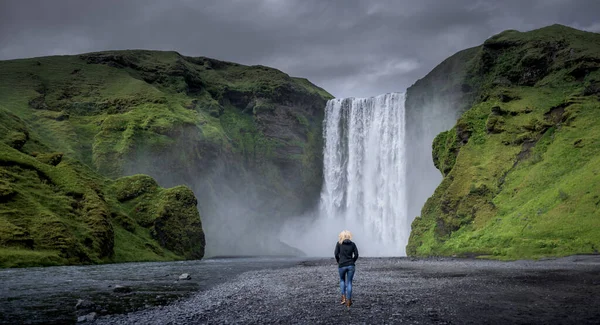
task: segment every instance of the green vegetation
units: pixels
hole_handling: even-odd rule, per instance
[[[114,185],[114,191],[119,201],[123,204],[125,213],[118,214],[115,219],[125,230],[135,233],[137,224],[150,229],[150,234],[161,246],[181,256],[192,259],[200,259],[204,254],[205,240],[197,209],[197,201],[192,191],[184,185],[164,190],[160,189],[153,179],[145,175],[134,175],[117,179]],[[148,247],[152,252],[159,253],[160,249],[155,245]]]
[[[49,164],[42,163],[39,158],[17,150],[4,144],[0,144],[0,253],[0,266],[7,267],[136,261],[154,261],[180,259],[187,257],[201,257],[204,246],[204,239],[195,200],[190,200],[191,191],[185,187],[187,197],[170,197],[167,204],[176,206],[193,203],[193,209],[169,211],[158,211],[148,223],[143,224],[132,219],[123,212],[128,206],[118,202],[133,197],[144,191],[166,197],[173,191],[182,191],[178,188],[163,190],[150,178],[144,175],[144,181],[127,182],[128,178],[118,179],[115,183],[118,190],[113,192],[112,181],[100,176],[86,166],[67,158],[54,165],[55,159]],[[150,232],[161,227],[158,218],[169,218],[187,226],[192,219],[195,226],[193,237],[199,241],[184,251],[176,249],[160,241],[160,235]],[[32,131],[30,141],[36,141]],[[188,251],[197,252],[188,256]],[[56,157],[47,153],[46,157]]]
[[[462,95],[456,95],[462,105],[468,107],[451,130],[438,135],[433,144],[434,165],[445,175],[443,181],[422,209],[421,215],[414,220],[407,251],[410,256],[475,256],[500,259],[537,258],[584,253],[597,253],[600,245],[600,130],[596,127],[600,122],[600,92],[597,85],[600,79],[600,35],[575,30],[564,26],[556,25],[525,33],[506,31],[487,40],[483,46],[473,49],[454,75],[460,75],[452,82],[464,85]],[[432,83],[424,81],[412,91],[419,94],[427,92]],[[440,78],[434,74],[427,78]]]
[[[182,183],[189,181],[189,173],[201,174],[217,161],[226,159],[251,172],[265,176],[267,186],[282,191],[284,197],[318,194],[299,191],[321,186],[311,177],[297,187],[287,185],[273,161],[287,166],[302,168],[310,175],[319,175],[321,164],[319,138],[324,101],[332,96],[304,79],[291,77],[275,69],[259,66],[247,66],[205,58],[186,57],[174,52],[132,50],[91,53],[74,56],[61,56],[5,61],[0,62],[0,267],[167,260],[202,257],[204,253],[204,237],[194,195],[185,185],[163,190],[152,177],[143,175],[125,176],[148,170],[158,177],[170,176]],[[278,123],[289,125],[285,130]]]

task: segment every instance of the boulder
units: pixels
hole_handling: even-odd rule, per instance
[[[75,307],[77,310],[82,309],[93,309],[95,306],[95,304],[91,301],[83,299],[78,299]]]
[[[132,288],[128,286],[116,285],[113,290],[113,292],[118,293],[128,293],[132,292]]]
[[[81,316],[80,315],[77,319],[78,324],[80,322],[92,322],[96,320],[97,316],[98,315],[94,312],[88,314],[87,315]]]

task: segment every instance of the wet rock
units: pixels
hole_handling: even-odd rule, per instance
[[[83,299],[78,299],[75,307],[77,310],[84,309],[91,309],[95,307],[95,304],[91,301]]]
[[[116,285],[113,290],[113,292],[118,293],[128,293],[132,292],[132,288],[128,286]]]
[[[178,279],[181,280],[191,280],[191,276],[188,273],[184,273],[180,275]]]
[[[78,323],[83,322],[92,322],[97,319],[97,314],[94,312],[90,313],[86,315],[77,317],[77,321]]]
[[[86,320],[92,322],[90,321],[94,321],[97,317],[97,314],[94,312],[91,313],[85,316]]]

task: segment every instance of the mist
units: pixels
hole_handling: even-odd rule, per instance
[[[407,218],[406,186],[405,113],[405,96],[401,93],[392,93],[368,98],[331,99],[327,104],[324,125],[325,146],[324,151],[324,182],[316,219],[306,221],[307,225],[293,225],[284,230],[290,234],[294,228],[302,229],[306,254],[327,255],[330,251],[324,247],[331,246],[315,242],[314,238],[327,238],[334,243],[340,231],[346,229],[352,231],[357,244],[361,242],[361,251],[368,256],[398,256],[405,255],[404,245],[408,240],[410,224]]]
[[[408,215],[411,222],[416,217],[420,215],[422,208],[426,201],[433,193],[442,180],[442,173],[433,165],[432,148],[433,140],[439,133],[452,129],[460,115],[458,108],[445,98],[433,96],[427,99],[424,103],[414,106],[407,105],[407,126],[406,139],[407,161]]]
[[[306,207],[302,198],[294,196],[293,188],[302,186],[299,180],[279,174],[278,179],[285,181],[286,190],[277,187],[269,177],[265,176],[265,171],[277,171],[283,174],[286,169],[266,161],[257,166],[237,155],[226,153],[217,145],[203,140],[195,126],[185,128],[181,128],[175,144],[157,151],[139,147],[126,164],[124,174],[129,175],[140,173],[150,175],[163,187],[186,185],[193,191],[198,201],[198,207],[206,240],[205,257],[222,256],[241,256],[278,255],[296,256],[303,255],[302,251],[285,244],[279,240],[278,235],[285,218],[301,214]]]
[[[327,218],[318,211],[318,207],[316,207],[313,212],[286,220],[281,229],[280,236],[280,240],[285,243],[300,250],[305,256],[318,257],[333,257],[335,246],[338,239],[338,234],[343,230],[347,229],[351,231],[353,235],[353,241],[357,244],[360,256],[369,256],[369,252],[382,247],[376,242],[369,240],[362,231],[362,223],[356,221],[331,218]]]
[[[412,105],[405,110],[405,95],[397,96],[402,103],[383,105],[376,102],[393,94],[388,94],[359,100],[369,104],[356,106],[357,98],[331,100],[328,104],[326,119],[333,119],[325,122],[326,147],[324,151],[324,181],[320,204],[307,214],[287,220],[281,232],[281,240],[311,256],[331,256],[339,232],[345,229],[350,230],[362,256],[404,256],[412,221],[443,179],[440,171],[434,166],[432,156],[432,144],[436,135],[453,127],[459,114],[458,109],[444,98],[429,97],[419,105]],[[368,133],[363,129],[354,132],[366,132],[358,138],[362,142],[358,148],[362,154],[347,154],[354,141],[350,124],[355,123],[357,118],[349,112],[353,108],[359,111],[372,111],[378,105],[380,110],[389,112],[394,110],[403,112],[402,118],[391,119],[388,115],[385,127],[382,123],[358,122],[360,128],[373,128]],[[341,147],[332,152],[328,152],[327,144],[331,145],[332,137],[341,137]],[[380,138],[372,134],[387,133],[401,138],[398,143]],[[376,166],[374,171],[367,167],[351,171],[348,165]],[[331,109],[332,101],[346,104]],[[354,172],[360,178],[352,183],[351,179]],[[328,164],[328,159],[340,160],[335,164]],[[338,116],[333,117],[332,111],[337,111]],[[355,200],[363,200],[361,204],[356,204]],[[351,198],[353,191],[359,194]],[[335,169],[331,174],[327,168]],[[332,191],[338,194],[332,198]],[[347,114],[341,119],[340,114]]]
[[[315,200],[308,200],[294,195],[295,190],[283,191],[275,187],[265,171],[281,171],[280,180],[289,189],[301,186],[296,166],[283,167],[269,162],[257,167],[235,155],[223,154],[221,149],[202,141],[195,127],[181,130],[176,144],[157,154],[140,149],[132,159],[126,170],[126,174],[144,173],[154,177],[161,186],[170,187],[185,184],[193,190],[198,200],[198,206],[207,242],[205,256],[259,255],[330,256],[338,235],[344,229],[350,230],[363,256],[404,256],[411,223],[442,180],[442,176],[432,163],[432,142],[436,135],[451,128],[459,115],[458,109],[445,97],[428,97],[416,104],[402,94],[394,93],[368,98],[335,99],[329,102],[324,123],[323,186],[320,192],[311,195]],[[188,154],[191,147],[205,153],[201,158]],[[335,121],[328,121],[332,113],[346,111],[346,116],[337,116]],[[328,153],[327,143],[332,141],[332,137],[338,148]],[[348,105],[354,105],[354,111],[363,115],[348,115]],[[341,125],[352,120],[355,128]],[[338,159],[334,164],[326,159]],[[334,135],[334,129],[342,132]],[[366,127],[376,131],[367,132]],[[329,107],[335,102],[337,107]]]

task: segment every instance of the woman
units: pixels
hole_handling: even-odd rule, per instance
[[[349,230],[344,230],[338,235],[339,240],[336,244],[334,255],[338,264],[340,280],[340,288],[342,296],[341,303],[349,307],[352,305],[352,281],[355,271],[355,263],[358,258],[358,250],[354,242],[351,241],[352,235]]]

